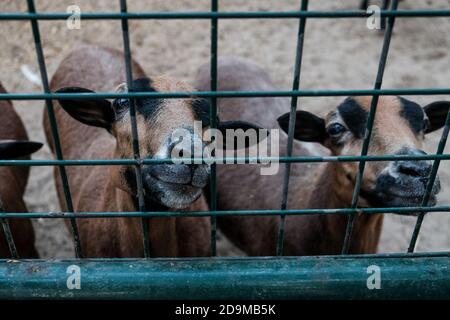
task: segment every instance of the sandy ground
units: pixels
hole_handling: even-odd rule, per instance
[[[308,21],[307,26],[301,82],[301,87],[307,89],[365,89],[373,86],[382,40],[382,33],[366,29],[366,21],[362,19],[317,19]],[[450,80],[449,30],[450,20],[445,18],[429,19],[397,19],[384,81],[383,88],[448,87]],[[193,79],[197,68],[209,59],[209,21],[178,21],[132,21],[130,27],[133,54],[149,74],[165,74],[189,81]],[[232,20],[220,21],[219,36],[219,55],[235,55],[251,58],[266,69],[280,89],[287,90],[291,87],[298,21],[292,20]],[[82,21],[81,30],[67,30],[65,21],[43,21],[40,26],[48,71],[51,76],[61,59],[71,50],[83,43],[97,44],[122,49],[120,21]],[[32,83],[21,70],[25,67],[38,76],[38,70],[29,22],[0,22],[1,47],[0,54],[1,81],[10,92],[41,92],[41,87]],[[35,220],[38,249],[43,258],[59,258],[74,256],[70,238],[61,220]],[[50,211],[59,209],[50,167],[33,167],[25,198],[30,211]],[[441,213],[427,215],[423,226],[418,251],[450,250],[450,216]],[[397,252],[406,250],[416,218],[387,215],[379,252]],[[209,10],[209,0],[162,1],[130,1],[129,11],[184,11]],[[45,141],[42,126],[43,103],[39,101],[15,101],[15,107],[22,117],[32,140]],[[222,0],[220,9],[225,11],[268,10],[293,10],[299,7],[299,0],[272,1],[266,0]],[[36,0],[37,11],[64,12],[69,4],[78,3],[83,11],[118,11],[118,1],[103,0],[97,1],[64,1]],[[324,113],[337,105],[341,98],[301,98],[298,107]],[[338,1],[312,0],[309,9],[320,10],[349,9],[357,8],[359,0]],[[444,189],[440,198],[440,204],[450,204],[450,163],[442,162],[440,174]],[[402,1],[400,8],[449,8],[450,1]],[[0,11],[26,11],[25,1],[8,1],[0,2]],[[426,151],[433,152],[436,148],[440,132],[429,136]],[[219,242],[220,254],[227,255],[237,253],[225,240]],[[424,104],[439,99],[450,99],[446,97],[423,96],[410,98]],[[51,159],[50,150],[46,147],[35,155],[34,159]]]

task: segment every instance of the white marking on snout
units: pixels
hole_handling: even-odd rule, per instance
[[[390,162],[388,166],[381,171],[381,174],[388,173],[388,174],[396,179],[400,178],[399,177],[399,171],[397,170],[394,162]]]
[[[163,144],[159,147],[157,151],[154,155],[153,158],[156,159],[165,159],[170,157],[169,145],[170,147],[169,139],[166,139]]]

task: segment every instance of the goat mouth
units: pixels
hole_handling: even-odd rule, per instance
[[[202,188],[206,186],[209,180],[210,168],[206,165],[189,166],[187,165],[157,165],[153,166],[150,166],[147,171],[146,174],[157,180],[170,185],[184,185]]]
[[[385,207],[418,207],[422,206],[424,195],[424,190],[418,190],[414,188],[406,189],[401,190],[393,188],[388,190],[378,191],[367,191],[361,190],[361,196],[368,201],[371,206],[380,208]],[[437,195],[439,191],[439,188],[435,186],[429,197],[427,206],[435,206],[437,203]],[[401,215],[417,215],[417,212],[402,212]]]
[[[197,187],[190,184],[184,184],[164,181],[150,175],[146,177],[144,186],[147,197],[166,207],[176,209],[183,209],[187,207],[197,200],[202,195],[202,188]]]
[[[417,207],[421,206],[426,193],[429,180],[427,177],[418,177],[410,176],[404,177],[387,174],[382,174],[377,179],[375,188],[371,190],[361,190],[361,196],[368,201],[371,206],[380,208],[381,207]],[[437,175],[432,188],[427,205],[430,206],[435,206],[437,202],[437,195],[441,189],[440,181]]]

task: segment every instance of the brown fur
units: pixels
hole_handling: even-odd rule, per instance
[[[3,165],[0,169],[0,198],[5,208],[6,212],[28,212],[23,200],[23,196],[27,182],[29,173],[29,167],[5,167]],[[9,222],[15,244],[18,252],[21,258],[38,258],[38,254],[34,244],[35,240],[34,231],[30,219],[10,219]],[[0,139],[12,140],[28,140],[28,138],[24,125],[9,101],[0,101]],[[4,258],[11,257],[2,228],[0,226],[0,258]],[[0,83],[0,92],[5,93],[7,92]],[[30,159],[30,157],[25,157],[21,159]]]
[[[73,52],[63,60],[53,77],[51,83],[52,91],[67,86],[76,86],[88,88],[97,92],[110,92],[125,80],[124,58],[122,53],[113,50],[88,46]],[[64,157],[68,159],[109,159],[121,157],[132,158],[130,120],[114,128],[117,140],[104,129],[84,125],[69,116],[56,102],[55,110]],[[74,208],[77,212],[90,211],[135,211],[132,198],[121,180],[119,172],[124,167],[116,166],[104,166],[86,167],[66,167],[72,193]],[[83,252],[86,257],[143,257],[143,251],[140,218],[110,218],[108,219],[78,219],[79,228]],[[204,256],[209,254],[209,224],[207,218],[155,218],[150,220],[149,232],[151,243],[151,255],[156,257],[161,256]],[[139,115],[137,119],[141,156],[146,156],[149,146],[154,145],[153,139],[158,139],[159,134]],[[151,86],[161,90],[180,90],[179,85],[164,78],[154,78]],[[185,117],[190,115],[185,109],[179,111],[178,116],[164,120],[165,129],[176,125]],[[55,178],[61,207],[66,210],[62,187],[58,171],[55,169]],[[207,204],[202,196],[186,210],[207,210]],[[145,77],[145,73],[137,63],[133,62],[133,78]],[[48,117],[45,113],[44,123],[47,139],[52,147],[52,141]],[[159,209],[146,207],[147,211]]]
[[[281,164],[278,174],[271,176],[260,176],[259,165],[218,165],[217,187],[218,191],[218,210],[227,210],[280,209],[285,164]],[[312,164],[298,164],[292,164],[288,202],[288,209],[317,208],[349,208],[353,184],[346,179],[341,164],[332,163]],[[309,255],[336,254],[340,252],[343,242],[347,220],[347,216],[333,215],[312,215],[308,216],[288,216],[286,222],[284,255]],[[279,217],[265,217],[234,217],[220,218],[218,222],[220,229],[241,249],[250,255],[275,255]],[[289,100],[284,98],[260,98],[240,99],[219,99],[218,103],[221,122],[238,117],[245,121],[252,121],[266,128],[279,128],[276,120],[279,116],[289,111]],[[249,61],[232,58],[219,60],[218,73],[219,77],[218,82],[219,90],[275,90],[267,74]],[[382,225],[383,215],[364,215],[356,219],[350,253],[371,253],[376,252]],[[329,155],[327,149],[314,145],[315,151],[311,151],[302,143],[294,142],[294,155]],[[196,81],[197,89],[202,90],[209,90],[209,74],[208,65],[200,70]],[[283,134],[280,138],[280,156],[285,156],[286,138]],[[355,165],[351,164],[349,170],[354,173]],[[370,164],[365,175],[371,175]]]

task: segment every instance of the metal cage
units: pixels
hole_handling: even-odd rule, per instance
[[[299,11],[277,12],[219,12],[218,0],[211,0],[211,12],[128,12],[126,0],[120,0],[120,13],[81,13],[81,19],[121,20],[127,83],[132,82],[130,45],[128,27],[128,19],[206,19],[211,21],[211,92],[177,92],[173,93],[155,92],[65,94],[50,92],[46,67],[40,36],[39,20],[60,20],[70,18],[68,13],[36,13],[33,0],[28,0],[28,13],[0,13],[1,24],[9,20],[28,20],[31,24],[44,92],[40,94],[19,93],[15,94],[0,94],[0,100],[45,100],[51,126],[57,160],[0,160],[0,166],[58,166],[61,178],[68,212],[36,212],[26,213],[0,212],[0,218],[11,253],[11,260],[0,260],[0,298],[67,298],[76,299],[119,298],[158,299],[317,298],[342,298],[349,299],[372,298],[450,298],[450,252],[415,253],[414,249],[426,212],[450,212],[450,206],[428,207],[428,202],[441,160],[450,160],[450,154],[443,154],[450,127],[450,111],[447,116],[442,136],[435,154],[429,155],[401,155],[367,156],[378,99],[380,95],[439,95],[450,94],[449,88],[381,89],[394,23],[397,18],[430,17],[449,17],[450,10],[398,10],[398,0],[393,0],[390,9],[381,11],[381,16],[387,20],[383,44],[374,86],[366,90],[300,90],[300,76],[306,23],[308,19],[366,18],[370,15],[364,11],[308,11],[308,0],[301,0]],[[186,98],[194,96],[211,98],[211,118],[216,120],[217,98],[238,97],[291,97],[291,104],[287,156],[276,158],[286,166],[280,210],[218,211],[216,203],[216,167],[212,165],[210,185],[211,212],[147,212],[144,203],[140,172],[142,164],[171,163],[170,159],[157,160],[140,158],[133,98]],[[222,19],[264,19],[297,19],[299,23],[292,91],[217,91],[218,22]],[[132,102],[130,111],[134,153],[134,159],[93,160],[64,160],[53,109],[53,99],[70,99],[115,98],[129,98]],[[353,96],[372,95],[372,99],[361,156],[292,157],[293,134],[298,97]],[[139,212],[74,212],[65,166],[123,165],[134,165],[138,184]],[[384,208],[357,208],[357,201],[366,161],[411,160],[433,160],[432,172],[420,207]],[[324,209],[286,210],[289,181],[290,165],[297,162],[328,162],[333,161],[360,162],[350,208]],[[76,219],[87,219],[96,217],[141,217],[143,227],[144,259],[83,259]],[[148,227],[149,218],[164,216],[211,216],[211,258],[171,259],[150,259]],[[216,257],[216,217],[227,215],[279,215],[280,221],[276,257],[240,258]],[[286,215],[307,215],[311,214],[333,214],[347,215],[348,219],[342,255],[313,257],[282,257],[285,221]],[[407,253],[364,255],[348,255],[355,214],[398,213],[411,211],[419,213]],[[76,259],[60,261],[32,260],[20,260],[8,223],[9,218],[70,218]],[[383,290],[368,290],[366,286],[367,267],[374,264],[383,267]],[[82,290],[69,290],[66,285],[68,267],[74,264],[80,267],[83,277]],[[215,120],[211,127],[218,126]]]

